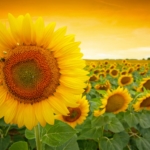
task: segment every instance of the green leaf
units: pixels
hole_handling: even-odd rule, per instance
[[[102,128],[94,127],[96,128],[89,128],[83,129],[79,136],[78,135],[78,140],[85,139],[94,139],[98,138],[102,136]]]
[[[1,138],[0,139],[0,150],[6,150],[11,140],[9,135],[5,136],[7,137]]]
[[[97,142],[96,142],[92,140],[79,140],[78,142],[80,150],[97,150],[98,146]]]
[[[105,137],[104,136],[101,140],[100,138],[100,142],[101,150],[122,150],[122,146],[119,144],[117,143],[119,142],[114,141],[112,137],[112,139],[109,139]]]
[[[142,137],[139,137],[134,139],[137,147],[138,149],[139,150],[149,150],[150,146],[150,144],[146,139]]]
[[[139,121],[137,115],[135,113],[129,112],[125,112],[124,115],[124,119],[127,123],[129,126],[129,127],[133,127],[137,125]]]
[[[139,123],[142,128],[149,128],[150,126],[150,119],[149,112],[143,112],[139,114]]]
[[[8,124],[6,124],[3,117],[2,119],[1,117],[0,122],[0,126],[5,126],[5,127],[10,125]]]
[[[93,113],[93,111],[98,109],[101,103],[100,100],[100,98],[93,98],[89,101],[90,103],[90,109]]]
[[[25,132],[25,137],[28,139],[35,139],[35,137],[34,130],[30,130],[26,129]]]
[[[74,135],[71,139],[62,145],[57,147],[53,147],[46,145],[45,146],[45,150],[79,150],[78,144],[76,140],[78,138],[75,136]]]
[[[125,132],[122,132],[114,134],[114,138],[113,136],[114,141],[118,142],[119,145],[123,147],[121,148],[123,148],[128,144],[130,136],[129,138],[129,135]]]
[[[109,117],[107,116],[101,116],[97,117],[93,117],[92,121],[91,124],[92,122],[92,127],[101,127],[105,125],[105,124],[109,122]]]
[[[16,142],[11,145],[9,149],[10,150],[28,150],[28,146],[27,142],[19,141],[21,142]]]
[[[46,127],[43,128],[42,139],[43,143],[44,143],[50,146],[56,147],[63,144],[69,140],[69,139],[73,137],[73,136],[76,132],[72,127],[65,123],[61,121],[57,120],[56,120],[54,125],[48,125],[47,123]]]
[[[123,126],[119,120],[117,118],[113,117],[114,118],[111,118],[110,122],[108,122],[105,126],[105,130],[109,130],[115,133],[121,132],[124,131],[124,127]]]

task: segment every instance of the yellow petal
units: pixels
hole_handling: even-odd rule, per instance
[[[34,127],[36,123],[34,122],[36,122],[35,113],[34,115],[33,105],[29,104],[25,104],[24,115],[24,123],[26,127],[30,130]]]
[[[46,124],[46,122],[42,114],[41,109],[42,111],[42,106],[40,105],[43,105],[39,102],[34,104],[33,105],[35,114],[38,121],[41,125],[42,126],[44,127]]]
[[[67,115],[69,112],[67,108],[64,104],[63,101],[61,102],[62,101],[53,96],[50,96],[48,100],[49,104],[51,105],[53,109],[56,109],[59,113],[63,115]]]
[[[49,42],[50,44],[50,38],[51,40],[54,30],[54,29],[56,25],[56,23],[50,23],[52,24],[48,24],[48,27],[47,25],[44,31],[44,34],[42,39],[41,44],[44,48],[48,48]]]
[[[9,108],[5,114],[5,115],[4,119],[6,123],[11,123],[16,114],[16,112],[18,108],[18,101],[16,100],[11,99],[8,101],[12,101],[10,106],[8,106]]]
[[[51,124],[52,126],[54,123],[54,115],[52,111],[51,107],[47,100],[44,100],[41,102],[42,106],[42,110],[41,110],[43,114],[43,116],[47,123]]]
[[[52,48],[59,43],[66,33],[66,29],[68,28],[64,27],[62,28],[61,28],[54,32],[53,37],[52,35],[52,39],[49,45],[49,48]]]
[[[29,14],[26,14],[23,20],[22,27],[22,33],[23,41],[26,45],[30,45],[32,40],[33,28],[33,23],[32,22]]]

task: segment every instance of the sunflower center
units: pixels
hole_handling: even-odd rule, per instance
[[[38,67],[35,61],[31,60],[33,61],[30,61],[19,63],[12,68],[12,75],[15,82],[15,84],[16,82],[18,86],[26,89],[31,89],[36,87],[37,83],[40,79],[42,75],[42,70],[39,68]]]
[[[144,87],[148,90],[150,90],[150,80],[147,80],[146,83],[143,84]]]
[[[144,99],[140,105],[140,107],[149,107],[150,105],[150,97],[146,97],[148,98]]]
[[[124,84],[128,84],[130,81],[130,77],[124,77],[121,79],[121,83]]]
[[[64,120],[68,122],[73,122],[77,120],[81,115],[81,110],[78,108],[68,108],[70,113],[69,112],[69,116],[63,116]]]
[[[117,111],[123,107],[124,105],[124,99],[121,95],[117,94],[113,95],[108,98],[108,101],[106,107],[106,112],[113,112]]]
[[[13,49],[11,53],[6,60],[3,67],[4,83],[8,89],[8,90],[13,97],[14,95],[14,99],[18,100],[21,102],[27,103],[31,103],[38,102],[46,98],[47,98],[55,92],[55,90],[59,83],[59,71],[56,60],[55,59],[52,53],[49,51],[36,46],[19,46],[14,49]]]

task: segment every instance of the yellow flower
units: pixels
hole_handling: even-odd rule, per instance
[[[10,14],[8,15],[10,30],[5,27],[1,22],[0,25],[0,48],[2,63],[1,61],[0,74],[1,83],[0,88],[0,118],[4,117],[5,123],[14,123],[21,127],[25,125],[28,129],[32,129],[38,122],[44,127],[46,123],[53,124],[54,122],[54,113],[57,114],[67,115],[70,111],[66,107],[74,107],[78,106],[77,102],[74,96],[82,93],[86,85],[85,83],[88,79],[87,75],[86,77],[87,72],[83,70],[85,63],[82,59],[83,54],[80,51],[79,46],[80,42],[74,42],[74,35],[66,35],[66,28],[61,28],[55,31],[54,32],[55,24],[56,23],[52,23],[45,26],[42,17],[38,18],[34,23],[29,14],[16,18]]]
[[[107,95],[103,96],[105,97],[101,100],[102,106],[101,104],[100,109],[103,109],[101,110],[96,110],[96,114],[98,117],[98,111],[101,111],[99,112],[100,114],[103,113],[104,111],[107,112],[111,112],[115,114],[119,113],[120,112],[125,111],[127,109],[128,105],[131,101],[132,99],[127,90],[128,89],[124,89],[119,87],[118,88],[112,91],[108,90]]]
[[[118,82],[119,86],[125,86],[131,84],[133,82],[133,78],[132,75],[122,75],[118,78]]]
[[[87,102],[85,95],[84,97],[80,96],[79,95],[78,102],[79,106],[74,108],[70,108],[70,107],[68,108],[70,113],[69,114],[68,116],[62,115],[56,115],[55,118],[59,120],[63,120],[61,121],[65,122],[74,128],[77,124],[82,124],[84,120],[85,120],[88,115],[89,109],[89,105],[88,100]]]
[[[98,81],[99,79],[98,75],[93,74],[93,76],[92,74],[89,79],[90,83],[92,81]]]
[[[117,69],[111,69],[109,73],[113,78],[114,78],[118,77],[119,73],[119,70]]]
[[[143,78],[138,88],[137,87],[137,91],[143,91],[143,88],[147,89],[145,90],[150,90],[150,77],[145,77],[147,78]]]
[[[106,90],[106,91],[110,89],[111,87],[111,85],[109,81],[107,80],[106,82],[102,84],[103,83],[99,83],[94,86],[95,89],[98,90]]]
[[[92,87],[90,83],[87,83],[87,87],[86,87],[84,92],[87,93],[89,93],[91,89],[91,87]]]
[[[150,93],[147,93],[141,97],[137,99],[137,101],[133,106],[133,107],[135,111],[139,111],[143,109],[145,109],[150,110]]]

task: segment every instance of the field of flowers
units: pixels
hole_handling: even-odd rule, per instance
[[[150,112],[149,114],[150,106],[150,62],[147,60],[99,60],[95,61],[87,60],[85,69],[89,72],[89,79],[86,83],[87,86],[82,96],[78,97],[82,100],[77,103],[81,104],[78,107],[69,109],[71,115],[68,117],[56,116],[56,120],[54,125],[47,125],[44,127],[38,126],[41,132],[39,141],[43,141],[41,147],[45,150],[149,150],[150,146]],[[19,128],[13,124],[5,124],[3,117],[0,121],[0,150],[36,150],[35,134],[34,130],[29,130],[24,127]]]

